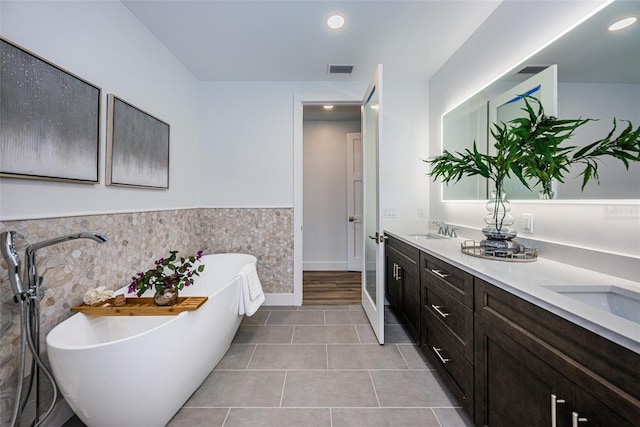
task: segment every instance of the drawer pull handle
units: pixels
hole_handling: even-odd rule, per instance
[[[432,347],[433,350],[437,356],[441,361],[444,365],[445,364],[451,361],[449,360],[451,359],[445,358],[441,355],[440,351],[444,350],[441,348]]]
[[[557,427],[557,404],[563,404],[567,402],[563,399],[558,399],[556,395],[555,394],[551,394],[551,427]]]
[[[441,309],[444,307],[440,306],[437,306],[433,304],[432,303],[432,307],[441,317],[446,318],[446,317],[451,315],[451,313],[447,313],[442,311]]]
[[[442,273],[441,270],[433,269],[431,269],[431,272],[443,279],[449,277],[449,275],[445,273]]]
[[[402,280],[401,271],[402,273],[402,267],[398,265],[397,268],[397,280]]]
[[[588,419],[584,417],[580,417],[578,413],[576,412],[572,412],[572,427],[579,427],[579,423],[586,422],[588,421]]]

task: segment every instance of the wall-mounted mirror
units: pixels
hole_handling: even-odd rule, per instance
[[[482,147],[488,147],[487,136],[490,106],[500,95],[553,64],[557,64],[557,116],[561,118],[588,118],[599,119],[580,128],[568,143],[572,145],[584,145],[606,136],[613,124],[613,118],[630,120],[636,128],[640,123],[640,23],[620,32],[608,32],[607,27],[618,19],[629,16],[640,17],[640,2],[619,0],[612,3],[548,46],[511,70],[462,104],[445,114],[442,119],[443,148],[452,152],[470,148],[474,140]],[[600,186],[594,181],[588,183],[584,191],[580,191],[582,167],[574,167],[564,183],[559,183],[555,189],[557,198],[562,200],[601,199],[640,199],[640,162],[632,163],[628,171],[618,159],[604,158],[605,164],[599,168]],[[443,200],[481,200],[487,198],[487,183],[476,177],[464,177],[457,183],[443,186]],[[509,199],[538,199],[538,190],[516,196]]]

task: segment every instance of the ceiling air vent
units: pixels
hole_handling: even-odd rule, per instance
[[[333,65],[329,64],[328,67],[328,74],[351,74],[353,70],[353,65]]]
[[[540,66],[527,66],[519,71],[519,72],[515,74],[536,74],[544,70],[550,66],[547,65],[544,65]]]

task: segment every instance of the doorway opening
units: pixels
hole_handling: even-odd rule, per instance
[[[357,258],[362,246],[362,180],[361,169],[362,165],[361,144],[361,104],[338,104],[329,109],[323,104],[303,104],[303,166],[302,170],[303,186],[303,222],[304,226],[303,241],[303,305],[336,305],[361,303],[361,259]]]

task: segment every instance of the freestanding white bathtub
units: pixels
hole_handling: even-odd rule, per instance
[[[80,313],[74,315],[57,325],[47,336],[48,356],[58,385],[68,404],[82,421],[90,427],[112,426],[145,427],[164,426],[202,383],[227,351],[242,319],[238,314],[239,282],[236,275],[245,264],[256,263],[255,256],[243,254],[215,254],[202,256],[201,262],[207,266],[192,286],[183,288],[180,296],[208,296],[209,300],[197,310],[173,316],[126,316],[90,317]]]

